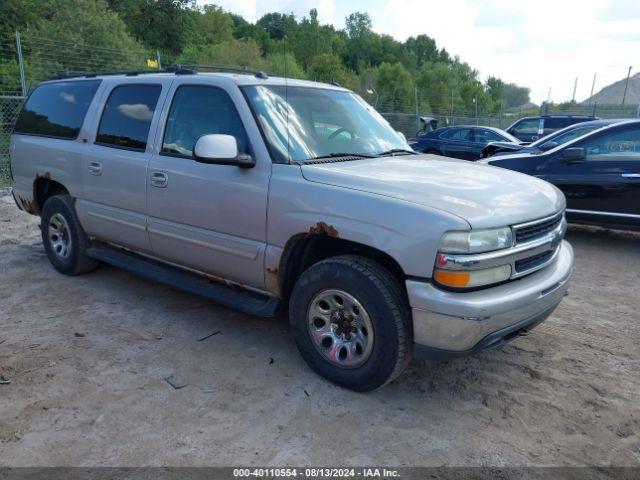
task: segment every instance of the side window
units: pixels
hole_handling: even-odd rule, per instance
[[[500,136],[496,133],[490,130],[484,129],[475,129],[475,141],[479,143],[484,143],[502,141],[506,140]]]
[[[543,120],[535,119],[527,119],[522,121],[515,126],[514,131],[519,134],[529,134],[533,135],[538,133],[540,122]]]
[[[633,128],[601,135],[596,138],[587,140],[580,145],[584,148],[587,161],[640,161],[640,127]]]
[[[104,108],[95,143],[106,146],[139,151],[145,151],[151,123],[162,87],[158,85],[141,85],[124,85],[115,87],[111,92]]]
[[[472,141],[471,129],[465,128],[457,128],[455,129],[451,129],[445,132],[441,136],[441,138],[458,141]]]
[[[41,85],[33,91],[22,110],[15,125],[14,133],[45,136],[66,139],[76,139],[79,133],[90,104],[100,83],[100,80],[91,80],[89,81],[59,82]]]
[[[551,117],[553,118],[546,118],[544,122],[544,127],[548,129],[558,129],[565,128],[563,127],[570,125],[568,124],[566,119],[559,118],[555,118]]]
[[[165,154],[190,157],[196,142],[199,137],[206,134],[225,134],[235,136],[238,146],[238,152],[247,153],[247,136],[235,106],[227,93],[220,88],[209,86],[180,86],[174,96],[169,113],[165,130],[161,152]]]

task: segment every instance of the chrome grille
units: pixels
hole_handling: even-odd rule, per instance
[[[553,216],[519,225],[514,227],[516,244],[526,243],[527,242],[544,236],[558,227],[563,219],[564,211]]]

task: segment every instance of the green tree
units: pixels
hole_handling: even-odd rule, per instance
[[[126,25],[116,13],[110,10],[104,0],[44,0],[39,6],[40,19],[23,28],[22,35],[27,81],[31,85],[63,70],[84,71],[96,71],[114,69],[123,69],[146,68],[146,60],[149,56],[142,45],[131,36]],[[67,12],[76,12],[72,16]]]
[[[252,70],[267,70],[268,65],[267,61],[263,58],[261,50],[258,44],[252,39],[246,39],[238,40],[232,39],[221,43],[202,46],[188,45],[178,59],[179,63],[188,65],[193,64],[209,65],[251,69]]]
[[[264,28],[267,32],[271,39],[277,40],[281,40],[286,36],[293,36],[297,29],[297,23],[293,14],[286,14],[274,12],[263,15],[256,23],[257,26]]]
[[[304,17],[289,42],[288,46],[294,54],[297,60],[303,67],[307,68],[311,59],[320,54],[325,53],[331,53],[330,32],[327,28],[322,28],[319,23],[316,9],[312,9],[309,13],[309,17]]]
[[[188,37],[188,47],[205,48],[225,42],[229,41],[233,39],[233,21],[231,15],[216,5],[206,5],[194,14],[193,27]]]
[[[411,75],[401,63],[389,63],[383,62],[374,70],[374,74],[376,90],[379,96],[379,108],[383,108],[386,111],[404,111],[411,107],[415,107],[413,81]]]
[[[278,76],[286,76],[289,78],[294,78],[303,79],[307,78],[304,68],[297,63],[293,54],[289,53],[285,54],[281,53],[275,53],[267,56],[268,68],[268,73]]]
[[[191,10],[195,4],[194,0],[108,0],[109,8],[116,12],[126,24],[129,30],[137,40],[151,48],[161,50],[166,54],[176,55],[181,52],[187,41],[187,34],[193,29]]]

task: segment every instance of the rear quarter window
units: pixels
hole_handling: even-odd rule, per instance
[[[88,81],[60,82],[40,85],[32,92],[19,116],[14,129],[14,133],[44,136],[71,140],[77,138],[90,104],[100,83],[100,80],[90,80]]]

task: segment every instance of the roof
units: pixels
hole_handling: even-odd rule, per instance
[[[197,72],[192,70],[174,68],[161,71],[126,71],[104,72],[70,72],[59,75],[48,81],[61,81],[95,79],[120,79],[166,77],[177,75],[184,77],[196,76],[199,78],[205,77],[220,78],[226,78],[231,80],[238,85],[265,85],[322,88],[347,91],[348,90],[337,84],[330,84],[306,80],[273,76],[269,76],[263,72],[249,72],[245,73],[241,70],[237,72],[233,71],[229,72]]]

